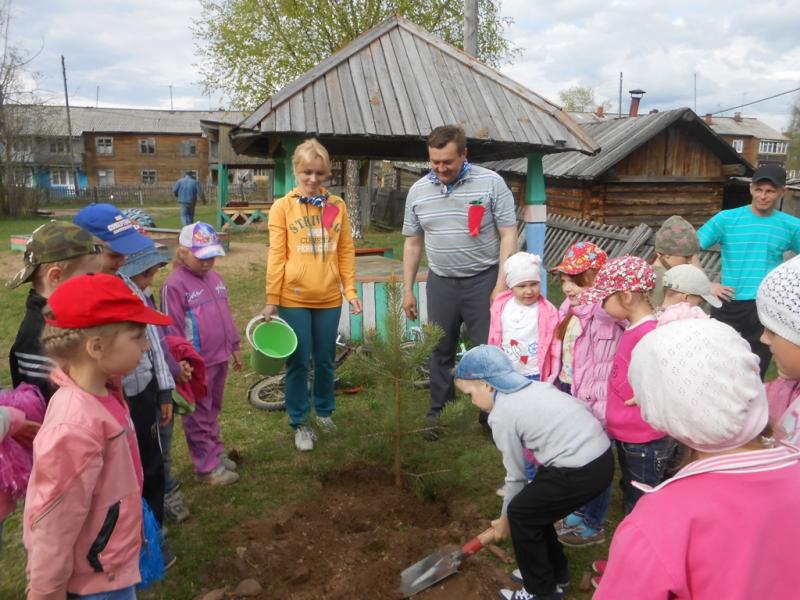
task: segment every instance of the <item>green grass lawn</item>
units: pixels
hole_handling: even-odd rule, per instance
[[[264,413],[252,408],[246,399],[247,389],[257,378],[247,370],[230,374],[221,419],[223,440],[242,455],[241,481],[232,487],[219,489],[201,485],[194,480],[180,426],[176,428],[174,448],[176,476],[182,481],[182,490],[193,515],[185,524],[170,526],[169,538],[179,560],[164,582],[140,598],[191,599],[202,589],[197,576],[222,555],[234,554],[225,533],[249,519],[268,516],[278,509],[320,498],[318,481],[327,474],[355,463],[391,468],[391,439],[374,433],[391,430],[389,396],[381,387],[379,377],[358,372],[348,361],[342,368],[342,377],[365,386],[361,394],[338,396],[336,417],[341,433],[320,443],[312,454],[296,453],[285,413]],[[443,418],[446,433],[434,446],[413,434],[404,440],[404,467],[414,473],[447,470],[431,478],[415,479],[413,488],[426,500],[453,499],[474,505],[482,516],[471,531],[464,531],[464,540],[488,526],[489,520],[497,515],[501,502],[494,492],[502,483],[504,473],[498,453],[476,423],[477,410],[462,399],[447,410]],[[228,283],[236,321],[242,330],[251,317],[260,311],[264,302],[264,264],[254,263],[230,268],[222,258],[217,267]],[[3,554],[0,560],[0,598],[21,598],[24,594],[24,563],[18,511],[6,523]],[[12,342],[24,309],[27,286],[13,291],[0,286],[0,345],[4,357]],[[6,279],[21,265],[21,254],[8,251],[8,234],[29,232],[45,220],[39,218],[0,221],[0,272]],[[429,392],[406,386],[403,392],[405,430],[423,427]],[[577,592],[577,582],[592,560],[605,556],[606,545],[568,552],[572,562],[573,588],[568,596],[583,600],[591,596]],[[368,232],[363,245],[393,247],[396,258],[402,257],[402,236],[398,233]],[[159,227],[179,227],[177,206],[149,208]],[[265,242],[265,231],[232,235],[232,242]],[[10,385],[7,361],[0,361],[0,383]],[[200,206],[196,217],[214,223],[212,209]],[[616,499],[609,520],[611,530],[622,516]],[[551,285],[552,300],[559,301],[560,287]],[[163,282],[163,270],[157,282]]]

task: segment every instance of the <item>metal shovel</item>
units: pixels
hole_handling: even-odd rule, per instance
[[[476,553],[494,540],[494,529],[490,527],[456,550],[439,550],[404,570],[401,574],[401,582],[400,591],[404,599],[422,591],[457,572],[464,559]]]

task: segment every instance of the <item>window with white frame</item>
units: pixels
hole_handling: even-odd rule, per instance
[[[253,176],[256,177],[267,177],[269,173],[267,168],[254,168],[253,171]]]
[[[115,183],[114,170],[110,169],[97,170],[97,186],[113,186]]]
[[[113,137],[97,137],[95,141],[96,143],[96,153],[99,155],[113,155]]]
[[[67,154],[67,145],[66,140],[60,139],[54,139],[49,142],[49,148],[51,154]]]
[[[157,174],[156,170],[143,170],[139,173],[141,173],[141,183],[147,185],[152,185],[157,183]]]
[[[64,168],[54,168],[50,170],[50,181],[51,185],[56,186],[68,186],[72,184],[72,178],[71,174],[69,170]]]
[[[155,138],[147,138],[145,139],[139,139],[139,150],[140,154],[155,154]]]
[[[734,139],[731,144],[734,149],[736,152],[741,154],[743,151],[743,140],[741,139]]]
[[[764,154],[786,154],[787,147],[787,143],[783,141],[766,140],[762,140],[759,145],[759,153]]]
[[[34,171],[32,167],[20,167],[14,169],[13,178],[14,185],[20,187],[33,187],[34,183]]]
[[[197,141],[193,139],[187,139],[182,142],[181,147],[181,156],[197,156]]]

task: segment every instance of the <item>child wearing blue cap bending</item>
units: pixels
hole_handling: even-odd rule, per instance
[[[506,472],[506,492],[500,518],[492,522],[496,539],[501,540],[511,536],[519,569],[511,575],[525,586],[520,590],[502,589],[499,594],[506,600],[560,600],[570,579],[567,560],[554,529],[555,523],[597,496],[609,486],[613,477],[614,465],[610,443],[601,425],[584,403],[546,383],[529,380],[515,371],[510,359],[499,347],[482,345],[467,351],[455,371],[455,383],[460,391],[471,397],[473,404],[487,412],[495,444],[502,454]],[[523,448],[532,451],[537,465],[537,476],[531,483],[527,481]]]

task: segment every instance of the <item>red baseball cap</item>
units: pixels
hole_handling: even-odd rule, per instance
[[[124,322],[131,322],[144,324],[167,325],[171,323],[171,318],[150,308],[118,277],[106,274],[86,274],[69,280],[60,285],[48,300],[48,304],[52,312],[52,317],[44,317],[48,324],[65,329],[78,329]]]

